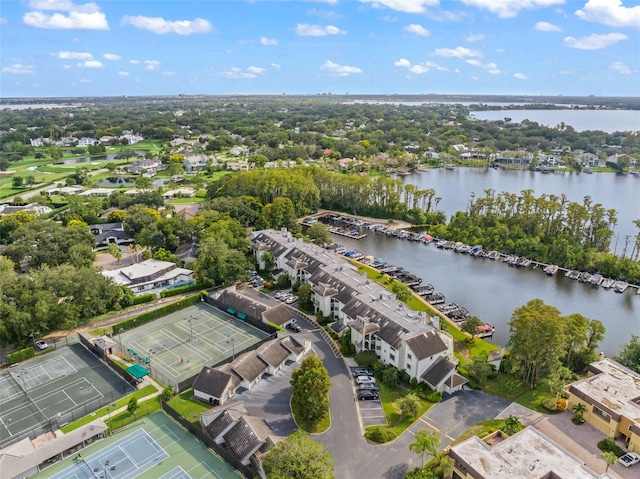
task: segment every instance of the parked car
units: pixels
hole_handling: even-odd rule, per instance
[[[626,467],[629,467],[639,462],[640,462],[640,455],[637,454],[633,452],[630,452],[625,454],[619,458],[619,462]]]
[[[298,332],[302,331],[302,329],[298,324],[294,323],[290,323],[285,327],[288,329],[294,332]]]
[[[368,369],[364,368],[355,368],[351,371],[354,377],[361,376],[373,376],[373,372]]]
[[[357,393],[358,400],[375,400],[379,399],[379,397],[377,393],[372,391],[366,390],[361,390],[363,391],[358,391],[358,395]]]
[[[375,384],[376,382],[374,378],[367,376],[357,376],[355,380],[358,385],[367,383],[371,384]]]
[[[292,304],[297,301],[298,298],[295,296],[289,296],[285,301],[286,304]]]
[[[358,385],[358,391],[364,390],[379,391],[379,387],[374,383],[363,383]]]
[[[43,340],[40,340],[35,342],[35,346],[36,350],[41,351],[47,350],[48,346],[47,342]]]

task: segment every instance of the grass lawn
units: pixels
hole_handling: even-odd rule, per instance
[[[168,401],[168,404],[190,422],[198,427],[200,427],[199,419],[201,414],[211,408],[211,405],[205,403],[199,400],[193,399],[194,393],[194,389],[188,389]]]
[[[292,413],[295,421],[298,426],[303,430],[309,433],[314,434],[319,434],[324,432],[328,430],[331,422],[330,418],[330,414],[320,421],[314,424],[309,423],[301,419],[299,413],[297,413],[296,409],[292,404]]]
[[[378,382],[380,389],[379,394],[387,422],[387,426],[371,426],[366,428],[368,432],[373,428],[378,428],[387,429],[393,433],[395,437],[399,436],[430,408],[435,404],[421,399],[420,400],[420,409],[416,417],[403,417],[398,406],[398,401],[408,395],[411,391],[399,385],[388,385]]]
[[[486,419],[488,420],[483,420],[477,423],[468,429],[458,437],[451,443],[451,446],[454,446],[474,436],[478,436],[480,438],[486,437],[489,434],[497,430],[502,428],[504,424],[504,420],[498,419]]]
[[[189,198],[175,198],[167,201],[166,203],[171,204],[190,204],[203,203],[205,200],[205,198],[196,197],[193,197]]]
[[[161,402],[159,396],[157,396],[152,399],[138,404],[138,407],[135,414],[130,413],[129,411],[125,411],[112,417],[110,422],[107,418],[105,422],[109,427],[110,430],[117,430],[138,420],[152,413],[161,409]]]
[[[489,394],[511,400],[536,411],[548,414],[552,412],[542,407],[542,401],[547,398],[555,399],[551,395],[548,388],[540,385],[535,389],[530,389],[527,385],[523,385],[521,381],[511,374],[501,373],[496,380],[489,379],[482,387],[483,391]]]
[[[99,409],[93,413],[68,424],[60,429],[63,433],[67,433],[93,421],[98,418],[108,416],[108,412],[106,406]],[[117,409],[127,405],[132,396],[139,399],[154,393],[157,389],[153,386],[150,385],[129,395],[117,400],[113,409]]]

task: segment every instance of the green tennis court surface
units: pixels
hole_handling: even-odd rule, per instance
[[[170,419],[164,412],[157,412],[146,418],[144,422],[120,432],[90,447],[42,472],[35,477],[39,479],[138,479],[202,479],[206,478],[221,479],[238,479],[243,477],[189,433]]]
[[[151,375],[165,384],[172,385],[178,391],[177,384],[197,374],[205,366],[211,366],[233,356],[266,338],[268,334],[244,322],[205,303],[200,303],[120,334],[116,338],[123,354],[147,368],[151,367]]]
[[[45,432],[59,428],[63,424],[91,413],[97,409],[133,391],[131,387],[111,371],[81,345],[75,344],[23,362],[0,372],[0,448],[26,437],[33,438]]]

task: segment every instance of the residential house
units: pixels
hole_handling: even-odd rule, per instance
[[[568,386],[568,394],[567,407],[570,409],[578,404],[582,404],[586,409],[583,419],[610,437],[623,440],[630,451],[640,453],[640,374],[623,366],[612,359],[604,358],[589,365],[587,378],[576,381]]]
[[[84,191],[77,196],[86,196],[105,197],[109,196],[109,195],[115,191],[115,190],[108,188],[92,188],[94,189],[89,189]]]
[[[114,243],[118,245],[125,245],[134,243],[135,239],[128,233],[124,229],[123,225],[120,221],[119,223],[109,223],[89,225],[89,229],[94,236],[96,243],[96,249],[106,249],[110,243]]]
[[[107,135],[103,135],[105,136],[101,136],[98,140],[98,143],[102,145],[109,145],[113,143],[114,142],[118,141],[118,137]]]
[[[610,474],[601,475],[589,469],[584,462],[534,428],[530,426],[509,437],[499,430],[482,439],[475,436],[451,447],[448,453],[453,462],[445,476],[454,479],[544,479],[559,478],[566,479],[614,479]]]
[[[126,140],[128,145],[133,145],[137,143],[138,143],[144,139],[142,136],[133,134],[134,133],[125,133],[127,134],[123,134],[118,138],[121,143],[124,140]]]
[[[24,212],[32,213],[38,216],[48,214],[53,211],[50,207],[38,204],[39,203],[30,203],[26,205],[20,205],[0,204],[0,216],[11,214],[11,213]]]
[[[606,159],[600,159],[597,154],[589,153],[581,153],[577,156],[582,165],[586,167],[606,167]]]
[[[192,188],[177,188],[179,189],[169,190],[162,194],[165,200],[169,200],[173,198],[191,198],[196,196],[196,190]]]
[[[228,161],[224,164],[226,165],[226,169],[234,171],[247,171],[252,168],[253,165],[251,164],[247,161]]]
[[[99,141],[94,138],[88,137],[83,137],[78,140],[77,145],[79,147],[83,147],[92,146],[94,145]]]
[[[111,279],[115,284],[125,286],[132,290],[135,294],[141,294],[160,291],[173,286],[189,284],[194,282],[193,271],[178,267],[171,262],[150,259],[139,263],[109,271],[103,269],[102,274]]]
[[[264,253],[270,251],[276,264],[293,282],[307,283],[311,287],[314,309],[326,316],[332,316],[334,320],[331,326],[336,332],[350,334],[352,342],[358,351],[370,350],[376,352],[382,362],[405,371],[413,378],[426,383],[435,390],[453,392],[460,389],[467,380],[455,372],[456,360],[453,353],[453,339],[448,334],[438,330],[430,318],[423,313],[411,309],[396,300],[393,293],[362,275],[342,257],[314,245],[297,240],[286,231],[263,230],[251,234],[251,248],[260,267],[264,269]]]
[[[235,155],[233,156],[247,155],[249,154],[249,150],[247,147],[243,146],[236,146],[230,149],[230,154]]]
[[[184,168],[186,172],[191,173],[203,170],[207,167],[208,157],[204,155],[194,155],[190,156],[185,156],[183,163]]]
[[[83,192],[84,188],[81,186],[67,186],[63,187],[52,188],[47,190],[46,189],[43,193],[47,195],[74,195]]]
[[[524,151],[504,151],[498,153],[494,161],[501,164],[506,165],[519,165],[528,166],[534,158],[534,156],[532,153]]]
[[[155,176],[157,173],[159,171],[166,168],[159,160],[153,159],[143,159],[141,160],[137,160],[127,166],[127,171],[132,174],[145,174],[151,176]]]

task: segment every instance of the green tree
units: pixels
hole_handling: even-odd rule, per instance
[[[331,386],[331,381],[328,372],[320,360],[315,356],[310,356],[303,360],[300,368],[294,370],[292,373],[291,383],[293,388],[292,395],[292,404],[298,416],[303,420],[311,424],[315,424],[324,418],[329,414],[329,405],[328,392]]]
[[[398,301],[405,302],[409,301],[412,297],[412,293],[408,286],[404,283],[400,281],[393,279],[389,285],[390,290],[395,294]]]
[[[411,393],[405,396],[398,401],[398,405],[400,409],[401,413],[404,418],[413,418],[417,416],[420,411],[421,405],[420,400],[415,394]]]
[[[12,185],[14,188],[18,188],[22,187],[24,182],[24,178],[20,176],[14,176],[12,179]]]
[[[411,452],[421,455],[422,463],[422,468],[424,468],[424,457],[425,453],[435,457],[438,451],[440,440],[439,436],[434,432],[424,429],[416,432],[414,441],[409,446]]]
[[[307,235],[312,242],[320,245],[331,242],[331,235],[326,225],[318,222],[309,227],[307,231]]]
[[[379,374],[380,378],[380,381],[386,384],[390,385],[398,383],[400,378],[399,376],[399,372],[397,368],[392,366],[386,366],[381,370]]]
[[[136,187],[141,190],[149,190],[153,188],[153,182],[151,178],[141,176],[136,179]]]
[[[546,305],[541,299],[535,299],[530,301],[525,305],[515,310],[509,323],[510,329],[510,337],[508,345],[512,359],[519,369],[518,373],[530,387],[535,388],[539,382],[566,354],[566,340],[559,310],[552,306]]]
[[[513,415],[509,415],[504,421],[504,432],[509,435],[513,435],[524,428],[524,426],[519,418]]]
[[[198,282],[208,285],[218,285],[227,284],[243,277],[246,271],[251,266],[245,255],[239,251],[233,250],[220,238],[206,237],[200,243],[198,253],[198,259],[194,265],[194,271]]]
[[[492,370],[491,365],[487,361],[485,357],[475,356],[472,361],[467,367],[470,376],[480,385],[484,384]]]
[[[109,243],[107,251],[108,251],[108,253],[112,255],[117,262],[119,264],[123,256],[119,246],[115,243]]]
[[[606,451],[601,453],[601,458],[605,461],[606,465],[605,474],[607,474],[609,467],[616,464],[618,462],[618,458],[616,454],[610,451]]]
[[[585,405],[582,403],[578,403],[571,407],[571,409],[573,416],[572,421],[576,424],[583,424],[584,422],[584,414],[587,410]]]
[[[622,346],[619,354],[615,358],[619,363],[639,373],[640,373],[640,337],[636,335],[632,335],[630,341]]]
[[[334,479],[333,458],[323,445],[313,440],[310,435],[300,430],[298,430],[285,439],[275,444],[265,455],[263,459],[263,465],[267,479]]]
[[[474,337],[478,334],[477,327],[482,326],[484,323],[478,317],[474,316],[470,316],[464,323],[461,328],[461,329],[469,334]]]
[[[131,397],[131,398],[128,403],[127,409],[129,413],[133,414],[135,416],[137,410],[139,406],[138,403],[138,399],[135,397]]]
[[[301,309],[309,311],[313,310],[312,294],[311,287],[307,284],[303,282],[298,289],[297,293],[298,297],[299,305]]]

